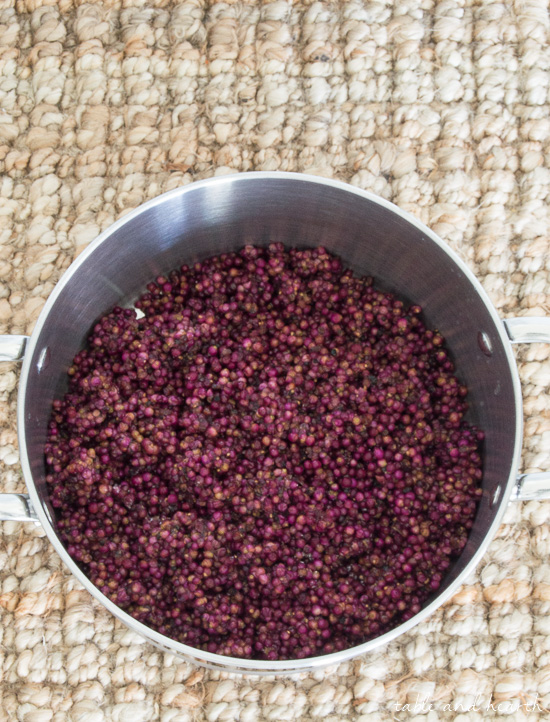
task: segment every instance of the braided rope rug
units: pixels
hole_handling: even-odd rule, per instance
[[[0,0],[0,333],[29,333],[49,293],[77,253],[123,213],[162,192],[200,178],[235,171],[262,170],[305,171],[344,180],[388,198],[426,222],[451,245],[479,277],[501,315],[542,315],[549,312],[550,78],[549,16],[546,0],[452,0],[310,1],[108,0],[83,4],[74,0]],[[196,668],[156,649],[116,621],[69,575],[41,529],[15,522],[0,524],[0,721],[148,722],[324,720],[328,721],[550,719],[550,502],[513,504],[477,572],[454,598],[424,623],[375,654],[321,672],[290,678],[241,678]],[[550,469],[550,361],[546,344],[517,351],[526,415],[523,465],[526,470]],[[5,364],[0,370],[0,483],[3,491],[23,493],[16,438],[17,367]]]

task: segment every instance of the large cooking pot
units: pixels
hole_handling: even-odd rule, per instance
[[[550,319],[522,318],[501,320],[476,278],[438,236],[408,214],[383,199],[342,183],[299,174],[275,173],[248,173],[205,180],[167,193],[132,211],[93,241],[65,273],[48,300],[30,337],[3,337],[3,360],[23,359],[18,402],[18,428],[21,463],[29,495],[0,495],[0,519],[27,520],[40,523],[65,564],[84,586],[113,614],[159,647],[198,664],[237,672],[284,673],[313,669],[345,660],[391,641],[421,621],[448,599],[481,559],[499,525],[509,500],[550,497],[550,474],[517,475],[522,441],[522,401],[519,380],[511,343],[538,341],[550,342]],[[301,660],[279,661],[241,660],[201,651],[165,637],[129,616],[99,591],[74,562],[59,539],[45,481],[44,446],[52,401],[64,393],[67,369],[97,319],[115,305],[130,306],[151,279],[174,268],[251,243],[264,245],[277,240],[288,246],[323,246],[338,255],[358,274],[374,276],[379,286],[423,307],[428,323],[444,335],[455,361],[458,375],[469,389],[470,420],[485,431],[483,492],[467,545],[446,576],[443,584],[417,615],[388,632],[361,645],[335,653]]]

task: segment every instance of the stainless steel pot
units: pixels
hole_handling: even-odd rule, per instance
[[[536,341],[550,342],[550,320],[530,317],[501,320],[478,281],[463,263],[432,231],[403,211],[379,197],[342,183],[299,174],[273,173],[248,173],[203,181],[169,192],[138,208],[100,235],[74,262],[51,294],[30,337],[3,337],[3,360],[23,359],[18,400],[18,428],[21,463],[29,495],[0,495],[0,519],[27,520],[40,523],[65,564],[84,586],[113,614],[159,647],[198,664],[233,671],[261,674],[286,673],[318,668],[363,654],[396,638],[421,621],[448,599],[480,560],[497,529],[509,500],[550,497],[550,474],[517,475],[522,439],[522,402],[520,384],[511,344]],[[139,623],[107,599],[75,564],[60,541],[45,482],[44,447],[52,400],[63,393],[67,369],[95,320],[116,304],[130,306],[151,279],[178,266],[251,243],[263,245],[278,240],[289,246],[323,246],[342,257],[356,273],[374,276],[380,286],[422,306],[428,322],[442,332],[454,357],[460,378],[469,387],[470,419],[485,431],[483,493],[468,543],[436,594],[415,617],[373,640],[341,652],[302,660],[277,662],[235,659],[201,651],[174,641]]]

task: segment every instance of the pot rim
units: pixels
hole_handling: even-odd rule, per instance
[[[499,527],[516,480],[521,454],[523,422],[521,385],[512,347],[500,317],[478,279],[459,256],[431,229],[411,214],[376,194],[340,181],[304,173],[255,171],[216,176],[187,184],[162,194],[142,204],[119,219],[99,235],[73,262],[58,281],[41,312],[28,342],[19,382],[17,417],[21,466],[30,497],[39,521],[57,552],[71,572],[90,593],[106,608],[129,627],[160,648],[197,664],[215,669],[260,675],[298,673],[340,663],[387,644],[423,621],[451,597],[478,564]],[[416,615],[382,635],[354,647],[320,656],[302,659],[273,661],[235,658],[201,650],[173,640],[138,621],[117,606],[94,585],[71,558],[55,531],[47,509],[43,505],[33,479],[28,458],[25,435],[26,421],[25,401],[27,381],[42,328],[58,297],[69,280],[95,250],[122,226],[165,201],[207,186],[254,182],[255,179],[312,183],[341,190],[380,205],[413,225],[444,251],[470,282],[492,318],[504,348],[512,381],[516,414],[516,436],[508,480],[499,485],[500,497],[494,501],[500,505],[493,521],[481,543],[466,566],[453,582]]]

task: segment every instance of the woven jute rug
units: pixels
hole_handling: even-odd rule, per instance
[[[550,86],[549,15],[546,0],[485,0],[277,1],[133,0],[81,3],[74,0],[0,0],[0,333],[30,333],[47,296],[74,257],[116,218],[162,192],[212,175],[251,170],[291,170],[337,178],[384,196],[421,219],[443,237],[477,275],[502,316],[549,314]],[[382,650],[337,667],[293,678],[238,677],[200,669],[154,648],[117,621],[70,576],[40,527],[16,522],[0,523],[0,720],[26,722],[148,722],[325,720],[329,721],[550,719],[550,502],[514,503],[482,563],[461,590],[430,619]],[[549,345],[539,344],[517,350],[525,409],[524,471],[550,469]],[[0,488],[7,492],[24,492],[16,439],[17,366],[8,364],[0,369]]]

